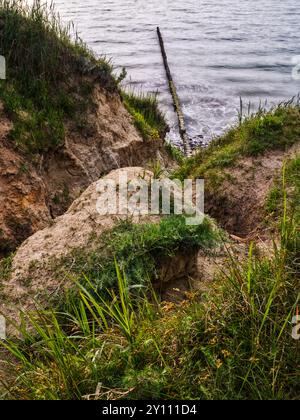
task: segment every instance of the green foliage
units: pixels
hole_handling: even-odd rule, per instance
[[[164,116],[161,112],[158,107],[157,99],[156,95],[145,95],[143,94],[137,95],[132,92],[128,93],[123,92],[123,97],[125,106],[134,119],[134,123],[137,129],[138,129],[145,140],[152,139],[158,139],[166,133],[167,127]]]
[[[287,217],[287,200],[283,199],[284,214],[281,220],[280,246],[274,245],[274,257],[260,256],[253,244],[249,247],[248,260],[242,263],[229,253],[227,265],[219,275],[219,280],[207,295],[202,295],[200,300],[196,293],[187,293],[187,299],[178,306],[171,303],[159,303],[155,294],[150,300],[143,296],[137,296],[127,279],[117,265],[118,293],[110,289],[104,298],[88,280],[90,290],[78,284],[78,296],[69,296],[68,309],[63,313],[39,310],[38,314],[29,316],[30,329],[21,325],[20,332],[25,340],[2,343],[18,361],[17,368],[14,360],[11,368],[16,368],[17,381],[9,388],[9,395],[19,399],[153,399],[270,399],[275,400],[299,398],[300,388],[299,353],[298,342],[291,337],[291,321],[299,301],[298,283],[299,279],[299,231],[293,217]],[[283,197],[285,194],[285,175],[283,181]]]
[[[232,167],[238,158],[244,156],[256,156],[264,153],[269,150],[278,149],[284,150],[300,140],[300,109],[298,101],[282,104],[269,111],[261,110],[256,114],[245,117],[238,126],[231,129],[223,136],[212,141],[208,147],[199,151],[195,156],[185,160],[174,176],[183,179],[190,177],[204,177],[209,180],[211,176],[218,172],[222,173],[223,167]]]
[[[113,289],[107,290],[108,300],[101,295],[93,284],[86,278],[87,283],[90,289],[90,292],[80,284],[79,286],[80,290],[80,295],[90,313],[98,324],[100,319],[100,326],[107,330],[108,328],[108,323],[107,319],[109,319],[116,324],[129,342],[132,342],[133,338],[133,333],[135,318],[134,306],[132,298],[130,294],[127,279],[125,275],[122,276],[117,264],[115,262],[115,267],[116,271],[118,288],[117,287],[118,295]],[[71,306],[73,303],[73,310],[77,311],[74,305],[74,301],[71,301]]]
[[[4,280],[8,280],[10,276],[12,263],[13,258],[13,254],[10,254],[9,256],[0,260],[0,288],[1,286],[1,282]]]
[[[105,383],[104,389],[100,388],[97,392],[99,397],[105,397],[108,384],[117,385],[121,388],[139,380],[143,374],[146,384],[146,390],[137,391],[140,396],[153,395],[153,387],[157,388],[156,380],[159,380],[160,368],[155,376],[152,369],[147,368],[143,371],[142,375],[132,369],[133,364],[129,363],[128,375],[122,378],[131,353],[136,345],[136,338],[139,334],[138,329],[139,317],[147,315],[148,320],[157,318],[157,304],[150,303],[144,298],[133,298],[125,277],[115,265],[118,282],[118,293],[109,289],[105,299],[92,287],[92,293],[78,284],[78,293],[79,301],[68,301],[68,306],[72,312],[57,313],[40,309],[39,315],[29,314],[26,317],[32,328],[28,331],[23,324],[19,329],[20,334],[25,337],[25,342],[9,341],[1,343],[24,367],[24,370],[17,380],[18,384],[13,391],[14,396],[20,399],[80,399],[86,395],[95,393],[101,382]],[[35,348],[39,357],[34,360],[30,354],[30,348]],[[123,389],[113,389],[111,395],[118,394]],[[35,376],[40,373],[38,382]],[[30,396],[26,391],[30,388]],[[18,388],[21,383],[24,388]]]
[[[10,134],[16,145],[21,149],[32,154],[45,152],[58,146],[63,143],[65,133],[63,121],[63,115],[60,111],[56,111],[54,108],[48,111],[35,111],[29,114],[18,115],[12,130]]]
[[[121,270],[126,273],[129,285],[147,286],[150,281],[155,281],[158,277],[157,269],[163,261],[179,253],[190,253],[200,247],[204,249],[213,248],[220,239],[220,232],[213,229],[210,221],[206,219],[203,224],[196,226],[188,226],[183,216],[172,216],[163,218],[158,224],[133,224],[128,221],[122,222],[112,230],[102,235],[99,244],[94,251],[76,250],[67,260],[63,260],[58,264],[65,270],[69,265],[73,274],[78,276],[84,273],[91,283],[95,285],[99,291],[116,285],[114,258],[118,261]]]
[[[7,70],[7,80],[0,81],[0,96],[8,113],[14,124],[11,137],[21,149],[30,153],[40,153],[55,147],[64,142],[64,119],[86,110],[91,102],[92,82],[86,77],[91,72],[96,73],[105,88],[114,92],[117,88],[117,83],[112,75],[112,68],[108,62],[103,59],[97,60],[76,34],[72,34],[71,27],[63,27],[51,4],[50,8],[36,0],[31,7],[26,5],[24,1],[15,0],[11,1],[0,0],[0,52],[6,58]],[[88,89],[83,88],[89,83]]]
[[[150,286],[158,277],[158,269],[165,261],[179,253],[191,254],[200,248],[207,251],[219,243],[220,234],[208,219],[200,226],[187,226],[183,217],[171,216],[156,224],[135,225],[127,221],[102,236],[94,251],[78,250],[69,258],[62,261],[56,271],[69,270],[76,278],[73,290],[65,296],[59,310],[45,310],[38,307],[36,312],[22,315],[27,319],[18,328],[20,338],[0,343],[13,357],[11,364],[14,380],[2,398],[31,399],[270,399],[300,399],[299,343],[291,338],[291,320],[299,303],[300,201],[300,159],[298,155],[286,163],[282,177],[272,188],[266,206],[278,224],[279,242],[274,241],[273,255],[263,256],[253,243],[249,246],[247,261],[241,261],[228,251],[227,259],[209,292],[200,296],[195,292],[186,294],[186,300],[179,304],[160,302]],[[72,91],[56,89],[78,58],[78,52],[89,55],[81,44],[72,44],[55,19],[50,22],[41,7],[20,10],[18,1],[8,2],[1,0],[0,19],[5,21],[5,38],[0,28],[0,46],[6,55],[11,47],[9,61],[9,83],[1,82],[0,95],[14,122],[12,136],[19,146],[31,153],[40,153],[63,142],[63,118],[76,111],[78,104]],[[285,149],[300,139],[299,105],[288,103],[267,112],[260,110],[258,114],[239,119],[241,124],[191,158],[182,160],[178,175],[183,178],[209,176],[217,185],[222,178],[222,170],[235,164],[239,156],[254,156],[276,148]],[[157,113],[156,100],[124,94],[124,100],[144,138],[156,138],[165,128],[163,117]],[[0,279],[9,279],[12,261],[10,257],[0,261]],[[103,80],[110,85],[109,67],[103,62]],[[24,64],[18,54],[29,44],[29,51]],[[12,47],[17,38],[16,51]]]
[[[153,160],[149,161],[147,167],[153,174],[154,179],[160,179],[162,176],[164,172],[164,169],[160,161],[160,160],[156,159],[158,160]]]
[[[262,153],[267,149],[285,145],[282,138],[283,136],[283,130],[285,123],[289,122],[285,120],[286,114],[281,112],[281,109],[277,109],[274,114],[269,114],[256,118],[250,119],[247,123],[242,134],[246,140],[245,148],[247,153],[251,155],[258,155]]]
[[[3,230],[0,227],[0,254],[8,255],[7,254],[7,252],[9,252],[11,245],[9,240],[5,238]]]
[[[288,204],[289,206],[288,210],[290,214],[293,214],[296,222],[299,226],[300,220],[300,156],[298,155],[287,163],[286,170],[287,197]]]

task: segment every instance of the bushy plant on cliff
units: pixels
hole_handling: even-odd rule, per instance
[[[30,316],[31,329],[21,326],[22,341],[11,341],[3,344],[15,358],[12,364],[17,380],[10,386],[6,386],[6,395],[21,399],[191,399],[298,399],[300,394],[299,343],[291,337],[292,328],[291,321],[299,301],[299,230],[294,218],[287,213],[288,201],[286,178],[284,175],[282,186],[282,204],[283,214],[280,220],[280,245],[274,245],[274,256],[261,256],[252,243],[249,249],[248,260],[242,263],[229,253],[227,266],[223,267],[213,288],[199,299],[198,293],[187,293],[186,300],[177,305],[173,303],[159,302],[155,294],[150,301],[141,296],[137,298],[134,289],[130,289],[126,274],[116,269],[119,292],[111,291],[104,297],[95,290],[87,290],[79,284],[77,295],[68,302],[69,310],[64,313],[40,310],[38,314]]]
[[[30,6],[26,6],[26,2],[18,0],[0,0],[0,53],[6,58],[7,72],[7,80],[1,81],[0,86],[0,97],[4,103],[6,110],[14,122],[14,126],[11,135],[19,147],[32,153],[42,152],[55,147],[64,141],[64,118],[71,117],[86,109],[91,100],[90,95],[92,91],[92,80],[85,76],[92,74],[96,75],[101,84],[108,90],[115,91],[118,85],[112,74],[112,66],[104,59],[96,59],[93,54],[72,30],[71,26],[63,27],[51,4],[49,9],[46,4],[36,1]]]

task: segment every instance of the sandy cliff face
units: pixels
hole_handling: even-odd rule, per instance
[[[55,150],[38,157],[26,156],[16,149],[9,137],[11,123],[1,108],[0,115],[0,251],[2,255],[14,249],[34,232],[45,227],[54,218],[64,213],[70,205],[88,185],[114,169],[127,166],[145,165],[152,159],[166,159],[162,140],[144,140],[134,126],[132,118],[126,110],[118,93],[109,93],[96,84],[93,96],[93,106],[84,117],[84,127],[79,131],[74,129],[78,121],[70,121],[65,123],[66,133],[64,144]]]
[[[0,257],[6,252],[14,248],[35,231],[43,227],[50,219],[50,213],[46,203],[46,185],[36,169],[26,158],[13,149],[8,138],[8,135],[11,128],[11,124],[1,111],[0,118]]]
[[[102,215],[97,212],[97,201],[101,195],[97,189],[97,181],[89,186],[72,204],[66,213],[58,217],[46,228],[37,232],[26,240],[18,249],[13,261],[11,285],[16,280],[30,278],[32,281],[37,280],[37,287],[44,288],[47,283],[47,271],[49,274],[49,280],[50,286],[55,288],[55,283],[53,272],[51,274],[51,260],[55,259],[57,260],[68,255],[75,249],[88,249],[92,250],[97,239],[103,232],[114,227],[115,224],[122,219],[126,219],[130,216],[114,215]],[[141,167],[129,167],[112,171],[102,179],[113,181],[119,186],[119,179],[125,174],[129,182],[140,179],[145,179],[149,181],[153,178],[153,173]],[[132,221],[138,223],[153,221],[160,221],[160,216],[146,216],[132,217]],[[39,280],[43,277],[43,283]]]

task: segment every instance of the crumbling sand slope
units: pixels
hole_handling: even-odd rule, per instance
[[[125,108],[119,93],[110,93],[95,83],[93,98],[94,105],[86,116],[86,128],[79,133],[74,127],[75,121],[66,122],[66,134],[64,144],[54,150],[40,156],[33,157],[23,154],[15,148],[13,142],[8,136],[12,125],[1,107],[0,112],[0,256],[9,251],[13,250],[25,239],[38,230],[44,228],[54,218],[64,213],[72,202],[93,182],[114,169],[128,166],[145,165],[151,160],[157,159],[164,163],[168,161],[163,144],[163,140],[144,140],[134,126],[132,118]]]
[[[17,251],[13,261],[11,278],[5,286],[4,292],[13,297],[15,302],[22,301],[25,295],[36,296],[41,292],[47,295],[69,282],[64,278],[56,279],[53,273],[53,261],[69,255],[75,249],[93,249],[94,240],[106,230],[112,229],[118,221],[127,217],[118,215],[100,215],[97,211],[96,204],[100,195],[97,191],[97,181],[89,186],[86,190],[71,206],[65,214],[57,218],[46,228],[37,232],[25,241]],[[132,167],[113,171],[102,180],[114,180],[118,184],[120,176],[125,172],[129,181],[142,177],[150,180],[153,174],[140,167]],[[151,217],[146,216],[133,218],[133,222],[140,222],[159,219],[155,216]]]
[[[0,110],[0,255],[16,247],[20,243],[34,232],[40,229],[48,223],[51,218],[49,210],[46,203],[46,186],[42,178],[30,161],[27,161],[25,157],[12,148],[8,136],[11,126],[10,121],[3,115],[3,111]]]

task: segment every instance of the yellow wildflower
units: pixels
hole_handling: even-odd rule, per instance
[[[216,360],[216,365],[217,369],[221,368],[223,364],[223,362],[219,359]]]
[[[222,350],[221,352],[224,357],[227,358],[231,357],[233,355],[227,350]]]

